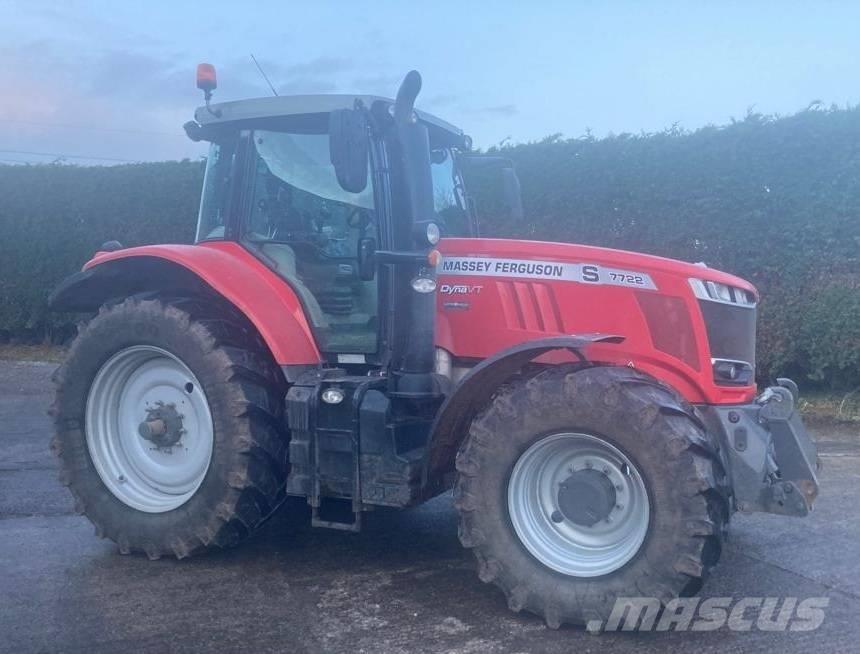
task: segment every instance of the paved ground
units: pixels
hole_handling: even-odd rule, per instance
[[[547,630],[537,618],[510,614],[500,593],[476,579],[471,556],[458,545],[454,512],[447,496],[409,512],[378,512],[370,515],[364,532],[356,535],[308,528],[308,516],[300,502],[287,506],[248,543],[236,550],[181,562],[119,555],[112,543],[96,538],[87,520],[74,514],[66,492],[56,480],[56,465],[48,451],[50,375],[55,364],[0,362],[0,651],[151,652],[203,650],[268,652],[369,651],[402,652],[661,652],[665,650],[712,651],[856,651],[860,636],[860,497],[857,469],[860,458],[860,435],[857,428],[815,429],[825,464],[822,492],[814,515],[805,520],[739,516],[733,523],[733,539],[713,579],[705,587],[703,596],[830,597],[825,622],[818,631],[782,633],[760,631],[589,635],[578,629]]]

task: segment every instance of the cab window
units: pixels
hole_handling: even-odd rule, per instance
[[[361,238],[378,238],[371,175],[365,190],[360,193],[349,193],[341,188],[329,159],[329,140],[327,134],[304,134],[258,130],[253,133],[253,164],[249,213],[243,232],[243,241],[290,283],[299,296],[315,332],[320,349],[327,352],[350,353],[374,353],[377,348],[377,286],[375,281],[362,281],[358,274],[358,245]]]
[[[215,142],[211,143],[206,161],[202,198],[199,213],[196,237],[196,241],[224,238],[227,219],[230,208],[230,182],[235,152],[235,138],[221,143]]]
[[[454,161],[454,157],[448,148],[431,150],[431,171],[433,184],[434,206],[437,220],[444,236],[453,237],[466,237],[473,236],[471,221],[467,210],[462,181]]]

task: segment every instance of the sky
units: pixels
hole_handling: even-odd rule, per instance
[[[84,165],[201,157],[205,148],[186,139],[181,127],[202,99],[193,79],[197,62],[215,64],[219,82],[215,102],[262,96],[271,93],[249,56],[254,54],[280,93],[367,93],[393,96],[403,75],[412,68],[421,71],[425,85],[417,105],[465,129],[479,147],[536,140],[557,132],[570,137],[659,130],[676,124],[689,130],[742,117],[750,110],[788,115],[816,101],[843,106],[860,103],[860,2],[769,2],[569,1],[473,2],[468,0],[421,2],[290,0],[275,2],[128,0],[0,0],[0,163],[65,161]]]

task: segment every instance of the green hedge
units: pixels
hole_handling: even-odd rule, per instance
[[[106,167],[83,167],[64,165],[0,166],[0,325],[0,336],[30,340],[62,340],[69,332],[70,317],[51,314],[46,307],[47,296],[61,279],[79,269],[102,243],[115,239],[128,246],[162,242],[187,242],[192,241],[203,171],[200,162],[183,161]]]
[[[569,139],[554,136],[535,143],[504,147],[495,151],[514,160],[521,179],[527,224],[499,221],[486,231],[505,236],[567,241],[642,251],[697,262],[735,273],[753,282],[762,294],[758,337],[759,371],[763,379],[785,374],[838,389],[860,386],[860,110],[814,109],[780,119],[754,114],[725,127],[707,127],[691,133],[674,130],[656,134]],[[479,197],[479,208],[492,203]]]
[[[813,109],[780,119],[753,114],[724,127],[708,127],[690,133],[675,129],[656,134],[567,139],[557,137],[496,149],[515,161],[522,182],[526,224],[491,219],[493,202],[476,189],[484,234],[585,243],[636,250],[705,263],[749,278],[763,293],[759,334],[759,364],[762,377],[786,374],[827,386],[845,388],[860,385],[860,110]],[[44,300],[59,279],[78,268],[104,240],[117,239],[126,244],[191,240],[203,170],[200,163],[186,161],[101,168],[62,166],[0,166],[0,328],[9,337],[61,339],[68,331],[68,318],[49,315]]]

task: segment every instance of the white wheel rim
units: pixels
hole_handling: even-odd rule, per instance
[[[160,348],[141,345],[123,349],[111,357],[98,371],[88,394],[85,416],[86,442],[91,459],[102,481],[112,494],[128,506],[147,513],[161,513],[175,509],[189,500],[200,486],[208,470],[214,446],[214,430],[210,409],[202,387],[193,373],[178,357]],[[140,435],[138,427],[151,416],[150,412],[158,406],[169,406],[180,415],[182,432],[178,443],[168,447],[160,447]]]
[[[643,478],[630,459],[610,443],[591,435],[579,433],[558,433],[542,438],[527,449],[516,462],[508,482],[508,503],[509,515],[516,534],[529,552],[543,564],[560,573],[578,577],[594,577],[608,574],[622,567],[636,555],[647,535],[650,517],[650,505]],[[559,511],[559,486],[573,474],[586,468],[602,473],[612,485],[615,501],[606,518],[590,526],[575,523]]]

